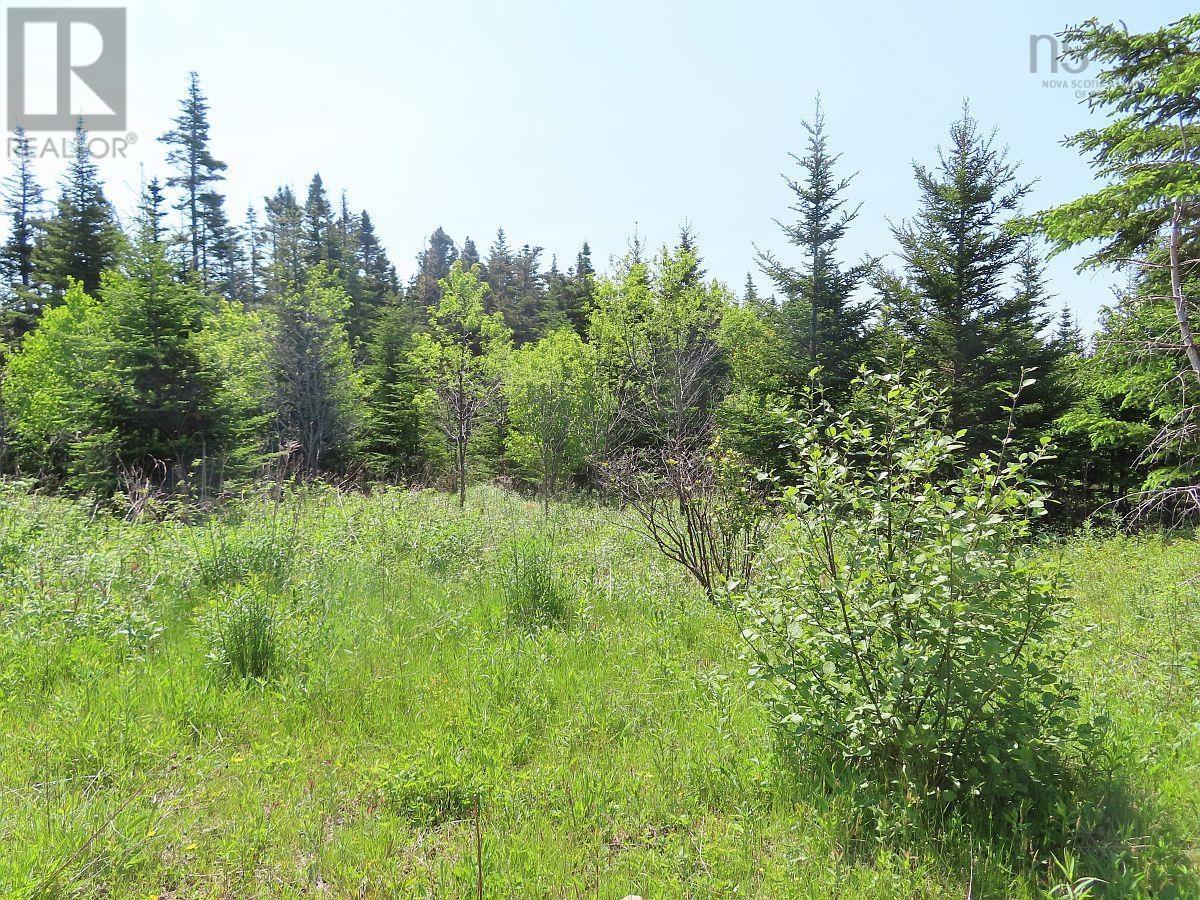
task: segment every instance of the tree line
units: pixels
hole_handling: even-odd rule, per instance
[[[1196,94],[1186,86],[1200,25],[1192,16],[1147,35],[1130,36],[1090,21],[1065,34],[1067,51],[1107,61],[1110,70],[1092,104],[1110,114],[1110,125],[1072,138],[1111,186],[1056,211],[1026,210],[1031,180],[968,105],[913,172],[919,202],[878,256],[847,260],[842,245],[860,215],[851,168],[837,151],[820,104],[806,123],[807,142],[785,175],[779,225],[787,250],[758,252],[740,293],[707,275],[698,236],[686,225],[670,243],[651,249],[636,235],[601,274],[586,242],[566,269],[536,245],[512,246],[502,228],[485,252],[436,228],[417,255],[414,275],[402,282],[366,211],[331,193],[318,173],[302,194],[281,185],[233,223],[221,189],[227,167],[211,145],[208,102],[194,73],[163,141],[168,173],[145,182],[133,220],[121,223],[78,126],[72,158],[52,203],[39,181],[30,140],[18,129],[2,199],[10,226],[0,254],[3,373],[0,462],[5,470],[66,490],[111,494],[139,483],[170,492],[208,494],[270,466],[298,475],[450,483],[464,498],[471,477],[496,477],[535,487],[541,496],[601,485],[622,455],[660,463],[718,444],[759,469],[779,467],[781,415],[815,385],[834,405],[854,403],[852,383],[862,367],[926,369],[942,395],[951,429],[970,450],[1049,437],[1057,449],[1050,476],[1061,514],[1074,520],[1142,491],[1193,485],[1187,372],[1200,366],[1186,329],[1195,282],[1195,205],[1184,187],[1194,181]],[[1108,243],[1088,263],[1121,267],[1129,279],[1086,340],[1069,308],[1048,293],[1045,255],[1095,238]],[[1148,184],[1150,160],[1168,173]]]

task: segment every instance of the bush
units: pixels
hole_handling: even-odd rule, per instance
[[[272,598],[261,582],[253,581],[233,589],[218,612],[216,625],[211,638],[212,647],[209,655],[224,676],[232,680],[254,681],[266,681],[276,673],[279,664],[277,616]]]
[[[559,572],[551,542],[539,536],[513,540],[503,558],[504,569],[502,585],[504,604],[509,621],[516,628],[528,632],[562,624],[570,617],[572,593]]]
[[[933,797],[944,803],[971,797],[1020,802],[1042,792],[1061,775],[1062,748],[1073,732],[1068,715],[1074,695],[1061,674],[1061,652],[1049,641],[1064,609],[1055,581],[1023,548],[1033,521],[1044,513],[1042,491],[1030,470],[1047,455],[1045,448],[1014,455],[1009,450],[965,459],[958,438],[945,432],[940,396],[923,375],[908,383],[899,377],[865,374],[856,383],[859,399],[849,412],[837,413],[817,397],[810,418],[791,420],[793,464],[783,502],[789,513],[780,533],[779,560],[738,601],[755,664],[751,675],[766,691],[780,724],[801,747],[824,747],[898,796]]]

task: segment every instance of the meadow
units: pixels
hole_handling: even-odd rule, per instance
[[[148,515],[130,522],[11,484],[0,488],[0,889],[5,897],[428,897],[700,898],[1200,896],[1200,588],[1192,580],[1200,562],[1200,542],[1190,534],[1119,536],[1087,531],[1038,546],[1063,569],[1071,599],[1069,664],[1087,715],[1108,723],[1085,772],[1070,842],[1052,852],[967,821],[901,836],[880,834],[849,784],[819,759],[785,754],[749,681],[739,628],[612,509],[587,503],[540,506],[494,487],[474,487],[463,511],[447,495],[389,489],[364,495],[319,487],[245,498],[191,523]]]

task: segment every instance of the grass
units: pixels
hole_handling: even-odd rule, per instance
[[[7,488],[0,495],[0,894],[19,897],[469,897],[476,889],[475,809],[478,804],[484,892],[487,897],[1066,897],[1069,884],[1113,897],[1200,896],[1200,588],[1190,582],[1200,563],[1200,541],[1186,535],[1108,538],[1086,534],[1048,547],[1075,584],[1073,668],[1088,712],[1111,720],[1097,758],[1086,760],[1087,794],[1072,849],[1049,858],[964,826],[881,844],[854,804],[854,786],[836,783],[817,759],[785,766],[746,680],[736,627],[607,510],[587,506],[553,507],[549,527],[536,506],[494,489],[475,489],[464,512],[441,495],[382,492],[366,497],[317,491],[276,504],[252,498],[199,525],[90,519],[85,508]],[[272,662],[262,677],[228,678],[213,658],[233,607],[254,596],[270,616]],[[558,584],[570,584],[570,617],[559,617]],[[537,548],[542,533],[556,535],[552,557]],[[514,585],[514,564],[529,577]]]

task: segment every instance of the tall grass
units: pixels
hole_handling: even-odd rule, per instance
[[[201,524],[131,523],[97,517],[65,501],[1,494],[0,651],[0,896],[215,896],[474,897],[480,852],[485,897],[823,898],[1000,897],[1035,900],[1090,888],[1094,897],[1197,897],[1200,836],[1200,735],[1200,671],[1194,664],[1200,611],[1190,579],[1200,562],[1200,542],[1189,538],[1081,538],[1043,551],[1069,568],[1075,584],[1071,636],[1088,635],[1069,659],[1087,713],[1112,720],[1100,758],[1078,762],[1090,786],[1086,804],[1062,816],[1067,839],[1054,859],[1000,832],[955,825],[883,842],[857,802],[859,789],[816,758],[777,755],[761,700],[748,686],[738,627],[610,511],[562,505],[548,538],[540,508],[510,494],[480,486],[462,515],[439,494],[378,491],[366,497],[315,488],[278,506],[250,501]],[[287,534],[287,553],[234,551],[247,565],[216,565],[220,578],[200,579],[196,569],[205,546],[243,547],[268,533]],[[119,631],[131,621],[156,625],[153,639],[132,641]],[[545,627],[565,609],[570,628]],[[513,631],[537,630],[536,640],[513,639]]]

